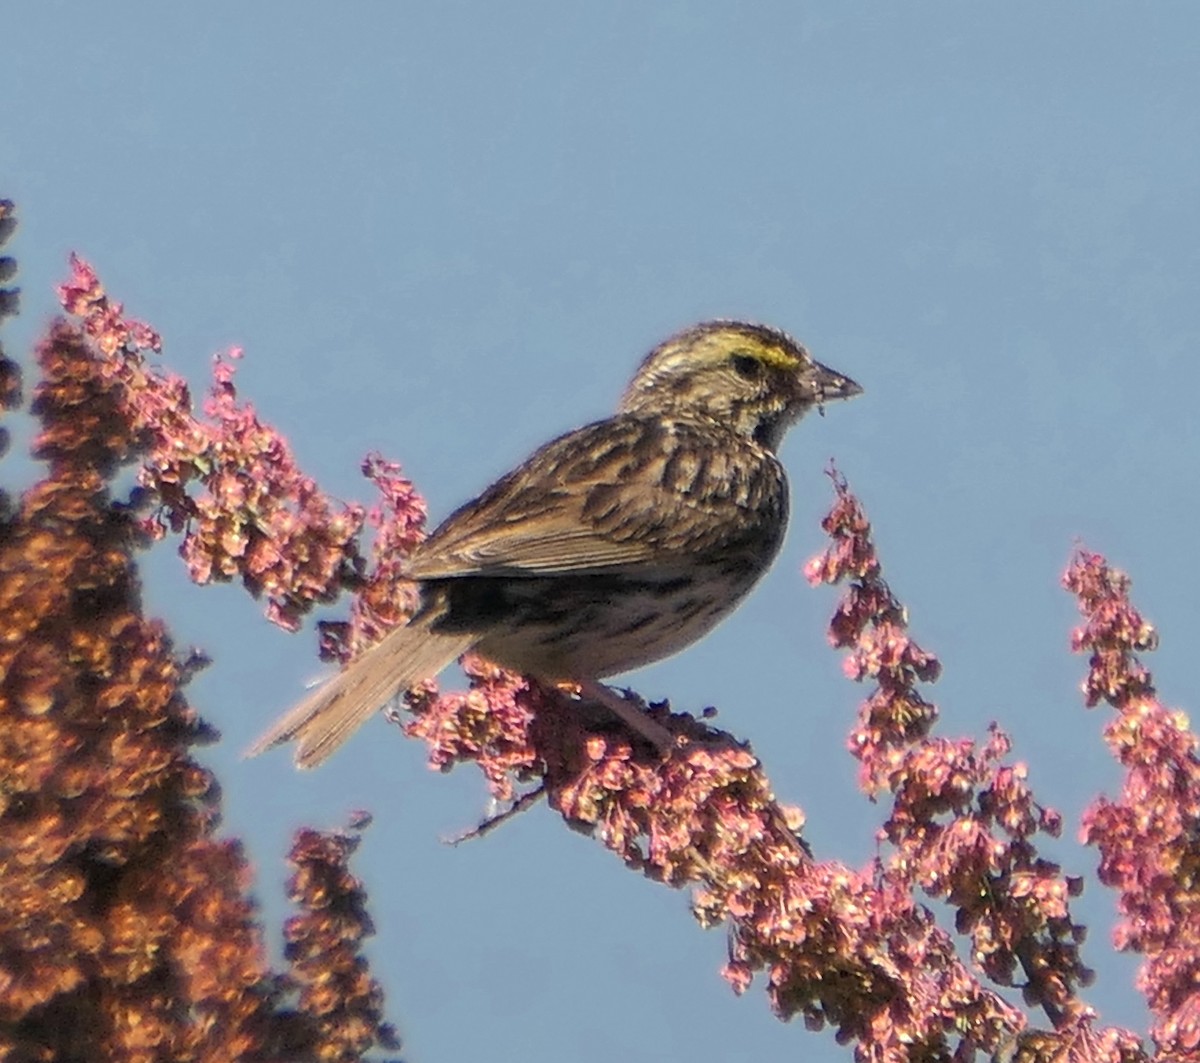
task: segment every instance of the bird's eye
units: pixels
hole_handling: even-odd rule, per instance
[[[749,380],[757,380],[762,374],[764,366],[761,360],[751,355],[743,353],[734,353],[731,359],[732,365],[736,373],[743,378]]]

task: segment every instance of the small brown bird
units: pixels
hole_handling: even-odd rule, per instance
[[[596,681],[668,656],[698,640],[735,608],[771,564],[782,542],[788,518],[788,482],[775,452],[787,428],[814,407],[861,393],[855,381],[814,361],[803,347],[780,330],[734,321],[713,321],[689,328],[656,347],[641,363],[614,416],[559,436],[446,519],[411,555],[406,573],[420,585],[421,605],[415,614],[296,706],[254,745],[252,754],[294,738],[297,765],[310,768],[322,762],[368,718],[400,692],[435,675],[470,648],[506,668],[550,682],[572,681],[641,729],[651,721]]]

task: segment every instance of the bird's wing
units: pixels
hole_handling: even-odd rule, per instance
[[[772,454],[731,433],[722,433],[723,446],[713,447],[713,426],[666,422],[626,414],[573,431],[545,445],[511,473],[447,518],[410,557],[407,574],[418,580],[476,575],[540,576],[605,572],[648,564],[669,564],[671,558],[777,548],[787,516],[787,487],[782,468]]]

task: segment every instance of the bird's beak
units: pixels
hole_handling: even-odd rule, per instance
[[[809,393],[811,401],[819,405],[829,401],[850,399],[862,393],[862,387],[850,378],[829,368],[818,362],[812,361],[810,366],[803,372],[801,377],[804,388]]]

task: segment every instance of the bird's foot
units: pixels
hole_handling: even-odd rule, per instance
[[[653,719],[631,702],[609,687],[594,681],[556,683],[558,689],[600,705],[612,712],[633,731],[651,743],[664,758],[689,740],[685,736],[675,733]]]

